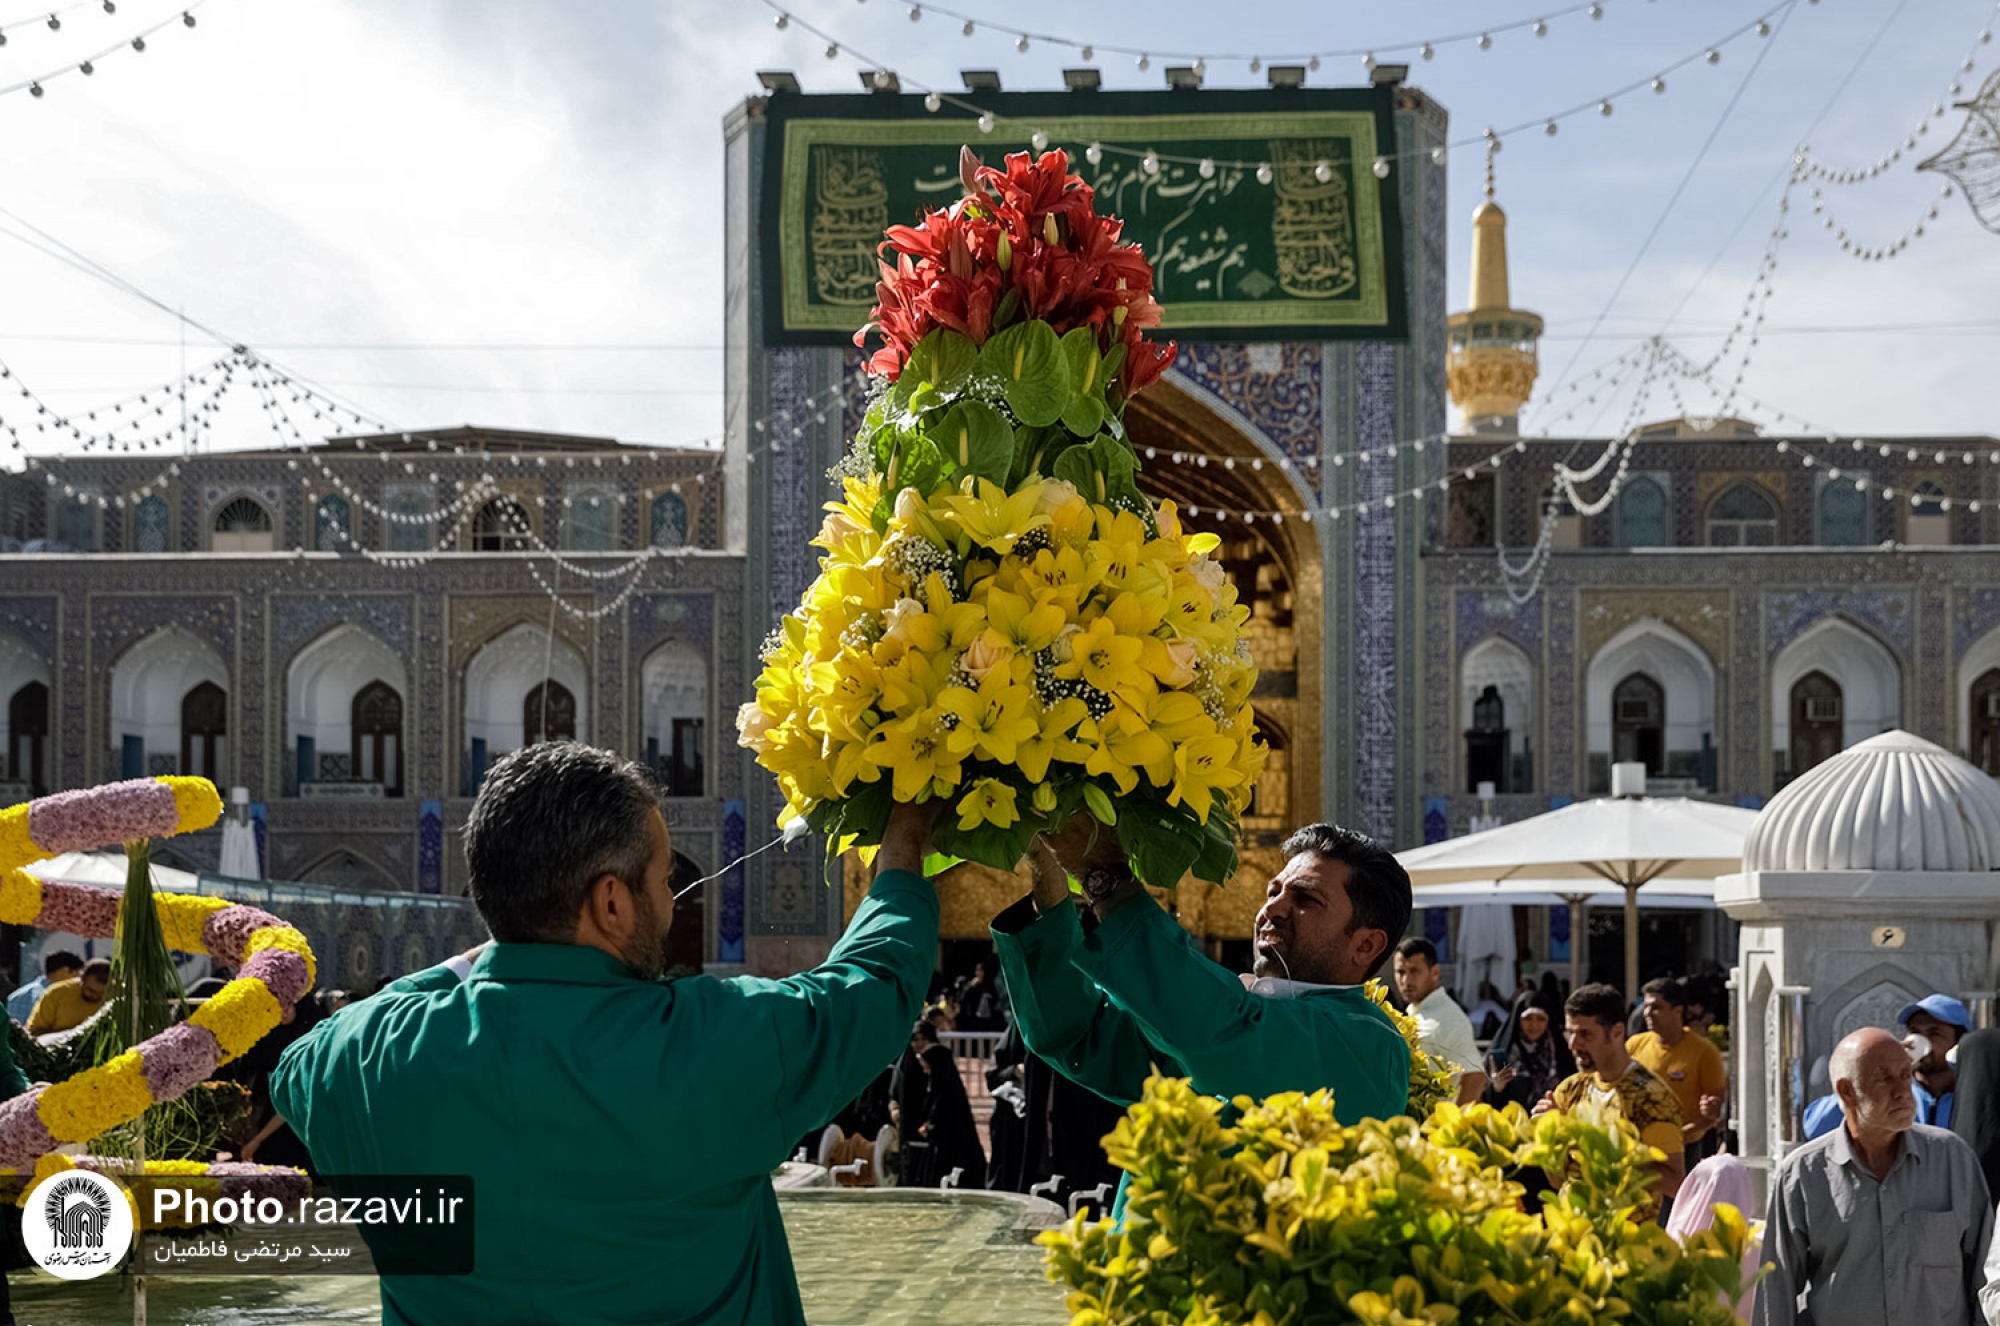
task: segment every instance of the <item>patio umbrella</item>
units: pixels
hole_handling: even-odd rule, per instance
[[[1755,811],[1683,798],[1620,796],[1578,803],[1526,819],[1397,854],[1420,894],[1426,885],[1532,879],[1546,891],[1549,882],[1607,882],[1624,891],[1626,995],[1634,994],[1638,981],[1638,894],[1654,880],[1690,879],[1708,880],[1740,870],[1744,837],[1757,816]],[[1581,981],[1581,909],[1588,890],[1580,887],[1570,897],[1573,919],[1572,986]]]

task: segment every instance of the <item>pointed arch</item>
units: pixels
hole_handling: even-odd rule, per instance
[[[1461,790],[1473,791],[1481,781],[1492,781],[1500,793],[1531,791],[1532,775],[1529,760],[1536,733],[1536,689],[1533,665],[1527,654],[1510,640],[1495,634],[1469,649],[1460,663],[1459,724],[1464,740],[1465,767]]]
[[[334,626],[301,648],[286,667],[286,744],[295,784],[348,781],[381,782],[389,796],[402,795],[403,742],[400,727],[391,735],[379,722],[385,711],[379,691],[368,715],[373,720],[371,740],[361,743],[356,724],[357,699],[371,686],[380,686],[394,695],[399,718],[409,698],[408,671],[403,659],[378,637],[352,622]]]
[[[1995,627],[1967,648],[1959,662],[1956,675],[1958,748],[1971,760],[1990,773],[2000,775],[2000,713],[1989,699],[2000,679],[1992,676],[2000,667],[2000,627]]]
[[[32,797],[50,792],[55,767],[51,723],[52,672],[40,654],[16,636],[0,633],[0,781],[27,783]]]
[[[110,671],[111,709],[110,739],[123,776],[135,777],[174,772],[198,772],[222,782],[228,776],[227,744],[230,679],[227,664],[214,648],[180,626],[166,626],[140,639],[118,656]],[[199,758],[213,763],[211,768],[183,769],[183,757],[196,752],[183,746],[187,719],[194,719],[200,733]],[[202,687],[201,701],[184,713],[185,702]]]
[[[1608,640],[1591,659],[1586,679],[1588,748],[1591,754],[1618,760],[1616,700],[1619,687],[1638,676],[1657,686],[1662,709],[1658,723],[1660,772],[1668,776],[1691,776],[1701,768],[1703,744],[1720,745],[1716,727],[1716,669],[1706,652],[1688,636],[1664,622],[1650,617],[1635,621]],[[1649,740],[1632,735],[1624,758],[1643,758],[1637,747]],[[1636,734],[1641,721],[1635,713],[1626,719],[1626,732]]]
[[[464,670],[462,683],[464,735],[462,790],[471,795],[493,761],[525,744],[529,695],[546,681],[553,681],[572,697],[576,739],[589,741],[590,692],[584,655],[561,637],[552,638],[544,626],[519,621],[492,637],[471,656]]]
[[[1895,653],[1871,632],[1844,617],[1828,616],[1818,621],[1785,646],[1772,662],[1768,705],[1772,723],[1771,746],[1783,769],[1792,767],[1792,711],[1795,687],[1810,673],[1820,672],[1839,689],[1842,749],[1900,725],[1902,708],[1902,667]]]
[[[647,764],[656,771],[667,796],[701,796],[706,794],[706,772],[710,765],[706,740],[713,727],[709,720],[710,692],[708,660],[689,643],[670,639],[651,652],[642,663],[642,746]]]

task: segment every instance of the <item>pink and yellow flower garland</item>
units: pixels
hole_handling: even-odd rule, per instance
[[[65,1081],[0,1102],[0,1168],[19,1169],[66,1143],[82,1143],[139,1116],[150,1106],[177,1098],[290,1018],[298,1001],[312,987],[316,966],[309,944],[297,929],[259,909],[213,897],[160,893],[155,900],[168,947],[200,952],[238,969],[238,975],[189,1018],[103,1064]],[[221,802],[210,782],[199,778],[169,777],[121,782],[47,797],[0,812],[0,921],[101,939],[114,937],[123,894],[116,891],[40,880],[20,868],[49,856],[204,828],[221,816]]]

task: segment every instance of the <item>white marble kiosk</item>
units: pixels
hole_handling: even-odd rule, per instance
[[[1892,731],[1862,742],[1805,773],[1771,799],[1746,839],[1743,872],[1716,881],[1716,903],[1742,925],[1731,1021],[1735,1120],[1745,1161],[1764,1169],[1802,1140],[1799,1112],[1823,1087],[1811,1084],[1812,1067],[1848,1032],[1869,1025],[1891,1028],[1901,1007],[1934,990],[1963,998],[1984,1026],[1996,977],[1995,925],[2000,913],[2000,784],[1967,761],[1908,732]]]

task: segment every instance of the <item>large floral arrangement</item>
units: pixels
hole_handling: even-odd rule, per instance
[[[1619,1117],[1592,1107],[1530,1119],[1520,1109],[1442,1104],[1422,1123],[1408,1117],[1340,1125],[1327,1092],[1235,1101],[1236,1121],[1225,1127],[1225,1102],[1197,1094],[1185,1081],[1155,1078],[1106,1141],[1107,1156],[1130,1176],[1123,1226],[1078,1215],[1067,1226],[1042,1235],[1051,1278],[1068,1286],[1072,1326],[1267,1326],[1285,1321],[1403,1326],[1451,1322],[1579,1323],[1623,1321],[1728,1326],[1736,1320],[1731,1304],[1749,1288],[1741,1262],[1748,1232],[1740,1212],[1721,1205],[1712,1228],[1681,1243],[1650,1220],[1637,1220],[1657,1157]],[[1576,1176],[1534,1216],[1520,1210],[1521,1187],[1509,1173],[1563,1168],[1574,1156]]]
[[[174,1100],[285,1021],[315,979],[315,959],[302,933],[261,909],[206,896],[160,894],[153,902],[169,948],[206,954],[237,969],[237,976],[191,1016],[90,1070],[0,1103],[0,1167],[18,1169],[63,1144],[85,1142],[140,1116],[154,1104]],[[221,815],[221,801],[205,779],[168,777],[127,781],[50,796],[0,812],[0,922],[108,939],[116,935],[124,895],[112,890],[40,880],[20,868],[48,856],[207,827]]]
[[[1139,465],[1122,423],[1126,402],[1163,372],[1175,350],[1142,338],[1159,321],[1150,268],[1058,152],[1008,157],[1004,171],[961,159],[967,195],[950,208],[889,230],[875,316],[856,341],[881,336],[868,368],[882,379],[815,544],[826,551],[819,576],[767,645],[756,700],[739,711],[740,739],[777,778],[786,800],[781,822],[803,819],[838,847],[877,842],[892,802],[946,798],[955,813],[939,826],[938,850],[1004,869],[1018,862],[1032,833],[1059,826],[1084,807],[1115,831],[1135,870],[1148,884],[1174,885],[1188,872],[1218,882],[1233,869],[1235,827],[1266,757],[1248,702],[1256,677],[1243,631],[1249,613],[1211,555],[1217,538],[1184,532],[1171,502],[1153,506],[1135,483]]]

